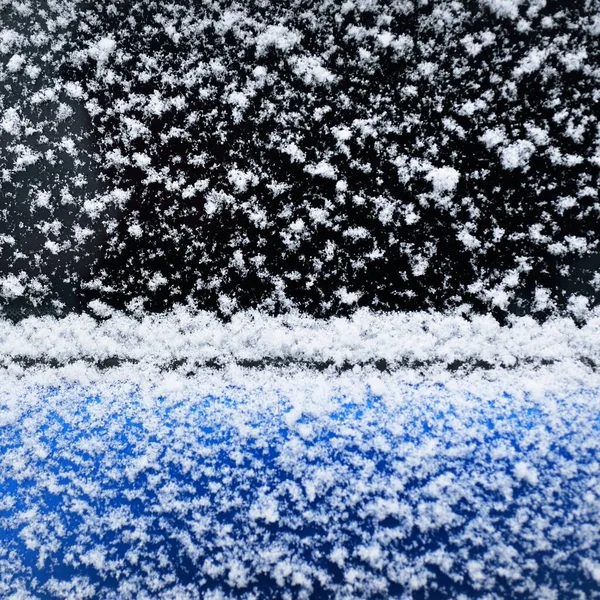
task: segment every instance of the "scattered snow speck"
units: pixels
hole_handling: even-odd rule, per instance
[[[500,150],[500,156],[503,167],[508,170],[514,170],[518,168],[526,168],[531,157],[535,150],[535,146],[527,140],[518,140]]]
[[[25,62],[25,57],[20,54],[16,54],[11,57],[6,66],[9,71],[13,73],[21,69]]]
[[[451,167],[442,167],[440,168],[433,168],[426,174],[426,179],[432,183],[435,192],[452,192],[456,187],[460,178],[459,172],[455,169]]]
[[[107,61],[110,56],[114,51],[116,47],[116,41],[109,37],[103,37],[97,41],[97,43],[90,48],[90,55],[94,58],[100,63]]]

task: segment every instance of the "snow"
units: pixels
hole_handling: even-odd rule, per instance
[[[7,69],[12,72],[15,72],[21,69],[25,62],[25,58],[19,54],[15,54],[10,59],[7,64]]]
[[[304,169],[306,172],[314,176],[318,176],[331,179],[336,179],[336,170],[332,165],[325,161],[322,161],[317,164],[312,165],[307,165]]]
[[[255,309],[276,313],[294,309],[323,317],[347,315],[361,306],[388,311],[415,310],[491,312],[503,320],[523,310],[539,319],[570,314],[571,296],[585,295],[590,309],[598,305],[595,265],[597,246],[598,137],[597,16],[589,3],[560,6],[538,1],[484,0],[465,4],[442,0],[424,8],[416,1],[335,4],[319,0],[300,9],[275,3],[212,10],[208,5],[154,4],[147,9],[100,3],[56,3],[44,13],[25,0],[2,4],[0,43],[0,132],[7,140],[0,161],[0,176],[5,207],[0,215],[0,235],[13,237],[16,243],[2,252],[0,278],[26,271],[38,287],[0,307],[3,314],[62,314],[100,299],[122,310],[140,303],[146,310],[165,309],[177,303],[208,311]],[[48,203],[25,215],[20,211],[24,197],[34,198],[49,193]],[[518,286],[502,291],[504,272],[521,268]],[[39,233],[45,221],[65,224],[50,240]],[[534,297],[539,287],[552,290],[542,312]],[[156,271],[168,282],[147,287]],[[333,244],[341,250],[319,268]],[[564,279],[568,269],[575,271],[576,285]],[[111,195],[115,187],[129,195],[121,200]],[[300,218],[306,225],[298,234],[291,228]],[[506,231],[501,241],[491,237],[497,228]],[[244,255],[243,279],[239,270],[238,251]],[[573,251],[564,238],[581,240]],[[94,232],[72,240],[72,231]],[[370,231],[368,237],[352,235],[360,228]]]
[[[0,9],[0,598],[128,599],[395,598],[600,599],[599,368],[600,355],[599,186],[600,22],[596,0],[581,3],[534,0],[422,0],[277,3],[125,3],[5,0]]]
[[[535,47],[520,61],[519,65],[514,72],[514,76],[518,78],[526,74],[531,74],[540,68],[546,60],[548,56],[548,52]]]
[[[101,37],[89,50],[91,58],[92,57],[99,62],[97,63],[103,63],[107,61],[116,48],[116,44],[115,40],[109,37]]]
[[[256,41],[257,53],[259,56],[265,53],[266,48],[273,47],[285,52],[291,49],[300,42],[301,36],[297,33],[281,25],[268,25],[266,29],[257,36]]]
[[[24,295],[25,287],[20,281],[18,277],[13,275],[0,279],[0,287],[2,296],[6,298],[12,298]]]
[[[535,146],[527,140],[518,140],[503,148],[500,154],[502,165],[505,169],[510,170],[527,167],[529,161],[535,150]]]
[[[295,74],[302,78],[305,84],[310,85],[313,81],[322,84],[333,82],[335,78],[333,74],[324,67],[322,65],[318,59],[314,57],[306,56],[308,57],[298,57],[293,62],[293,69]]]
[[[519,6],[523,3],[522,0],[480,0],[481,4],[487,7],[499,17],[507,17],[513,20],[518,18],[519,14]]]
[[[458,183],[460,176],[459,172],[455,169],[451,167],[443,167],[439,168],[433,168],[426,174],[426,179],[432,183],[434,191],[439,192],[450,192],[454,190]]]
[[[490,316],[469,317],[422,312],[410,313],[377,313],[361,309],[348,318],[314,319],[301,314],[291,314],[275,317],[257,311],[237,312],[226,323],[209,312],[197,312],[181,307],[169,313],[134,317],[114,310],[104,303],[97,302],[91,306],[102,319],[98,321],[87,315],[70,315],[64,318],[30,317],[15,323],[0,321],[0,359],[5,366],[21,360],[66,363],[82,359],[93,363],[109,359],[155,364],[177,361],[196,366],[216,361],[226,364],[239,364],[245,361],[290,361],[318,365],[372,365],[383,359],[391,370],[413,363],[438,364],[442,369],[455,363],[467,365],[481,361],[498,366],[546,362],[570,365],[600,356],[600,315],[587,304],[585,297],[573,298],[570,311],[578,317],[586,316],[586,324],[577,326],[571,317],[554,318],[541,325],[530,317],[512,318],[509,325],[502,326]],[[16,277],[2,283],[7,294],[23,293],[23,286]],[[355,302],[359,296],[355,291],[341,288],[342,302]],[[164,275],[156,272],[147,284],[156,288],[167,283]],[[518,274],[505,278],[504,287],[514,287],[518,281]],[[545,302],[548,296],[540,292],[536,301]],[[241,252],[236,260],[244,264]],[[225,296],[222,303],[232,303]]]
[[[403,594],[408,598],[437,581],[441,592],[452,596],[453,582],[460,580],[466,597],[505,598],[507,594],[557,598],[567,580],[570,593],[589,592],[597,584],[599,510],[597,417],[600,379],[581,366],[563,364],[453,373],[438,367],[380,372],[372,367],[339,373],[296,366],[257,369],[230,365],[224,369],[178,367],[165,371],[149,363],[101,368],[77,362],[59,367],[38,366],[5,370],[0,389],[0,434],[7,450],[0,455],[0,508],[5,551],[0,555],[1,593],[62,598],[81,590],[93,598],[175,597],[206,598],[210,592],[228,598],[238,590],[262,598],[265,590],[293,590],[295,597],[371,597]],[[450,578],[438,579],[438,568]]]

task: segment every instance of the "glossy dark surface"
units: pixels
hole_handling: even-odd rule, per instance
[[[1,127],[0,233],[3,237],[0,277],[16,277],[24,289],[15,295],[6,283],[0,304],[8,315],[81,311],[94,297],[123,310],[138,306],[157,312],[185,302],[226,315],[233,310],[258,307],[275,313],[295,307],[317,316],[350,313],[359,305],[384,310],[444,309],[460,306],[504,318],[507,313],[530,313],[541,319],[568,308],[571,295],[581,295],[591,308],[598,303],[598,216],[597,105],[600,52],[596,2],[412,2],[357,4],[247,2],[236,11],[218,3],[167,4],[152,2],[106,4],[80,1],[27,10],[3,3],[0,21],[7,32],[0,89],[0,112],[15,109],[23,124]],[[455,188],[436,192],[430,170],[447,167],[459,174]],[[19,51],[25,64],[13,71],[8,60]],[[335,175],[314,175],[314,167],[325,162]],[[492,130],[502,132],[497,146],[483,142]],[[22,146],[40,157],[28,166]],[[124,195],[120,201],[102,201],[115,190]],[[131,133],[134,120],[142,133]],[[220,205],[207,213],[207,202]]]

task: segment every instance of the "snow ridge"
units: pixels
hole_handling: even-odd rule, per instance
[[[84,359],[99,362],[110,359],[155,364],[185,363],[196,366],[216,361],[221,364],[269,362],[319,364],[349,367],[380,363],[392,370],[401,366],[435,363],[442,368],[467,363],[504,367],[527,363],[550,363],[571,364],[581,361],[595,369],[600,359],[600,317],[591,318],[585,325],[579,326],[570,318],[556,318],[540,324],[530,317],[514,317],[509,325],[502,326],[490,316],[465,316],[431,313],[377,313],[363,309],[350,317],[338,317],[325,320],[290,314],[275,317],[259,312],[236,313],[227,323],[208,312],[196,312],[183,308],[165,314],[145,315],[137,318],[96,306],[104,316],[103,320],[86,315],[70,315],[64,318],[30,317],[19,322],[0,321],[0,362],[6,365],[16,360],[65,363]]]

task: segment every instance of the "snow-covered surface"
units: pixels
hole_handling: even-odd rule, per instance
[[[30,317],[19,322],[0,321],[0,364],[8,365],[16,361],[64,363],[81,360],[100,362],[110,359],[168,366],[175,362],[194,367],[215,361],[220,364],[239,363],[300,363],[348,368],[370,365],[393,370],[400,366],[436,363],[440,368],[467,366],[508,367],[528,363],[540,364],[554,362],[566,370],[579,363],[595,369],[600,361],[600,317],[590,318],[585,325],[577,325],[570,317],[555,318],[540,324],[530,317],[514,317],[508,326],[501,326],[490,316],[467,317],[436,313],[378,313],[362,310],[347,318],[339,317],[323,320],[295,314],[276,317],[257,312],[236,313],[227,323],[210,313],[199,313],[183,308],[166,313],[133,317],[96,305],[96,311],[104,316],[102,320],[85,315],[70,315],[64,318]]]
[[[385,374],[370,368],[338,374],[293,368],[247,369],[232,365],[220,370],[202,369],[193,375],[137,364],[103,370],[81,363],[55,368],[43,367],[3,372],[0,389],[0,533],[0,595],[4,598],[180,598],[384,598],[589,599],[600,598],[600,381],[582,366],[566,371],[554,365],[455,374],[407,369]]]
[[[320,316],[348,315],[361,306],[382,310],[460,309],[481,314],[531,314],[540,319],[568,313],[583,321],[600,300],[599,190],[600,6],[599,1],[479,0],[259,1],[130,2],[0,0],[0,311],[15,316],[84,310],[96,299],[125,311],[168,309],[179,302],[226,315],[250,308],[277,314],[296,309]]]
[[[288,315],[277,318],[258,313],[235,315],[229,323],[185,309],[136,319],[95,306],[104,321],[85,316],[32,318],[0,325],[0,538],[0,596],[16,600],[35,598],[188,599],[261,598],[443,598],[600,599],[600,383],[597,320],[580,327],[565,317],[539,324],[530,318],[515,319],[510,327],[500,327],[494,319],[430,314],[377,314],[366,311],[328,321]]]
[[[322,320],[289,316],[274,318],[257,313],[236,315],[229,323],[182,309],[170,314],[137,319],[105,310],[102,323],[85,316],[35,319],[1,324],[0,421],[0,596],[8,598],[178,598],[334,598],[441,598],[532,599],[600,598],[600,394],[598,323],[592,319],[582,328],[566,318],[538,324],[531,318],[515,319],[511,327],[501,327],[492,319],[430,314],[357,314],[351,319]],[[120,358],[106,367],[105,358]]]
[[[333,598],[586,600],[600,598],[600,126],[600,2],[537,0],[348,0],[116,2],[0,0],[0,598],[194,599]]]

